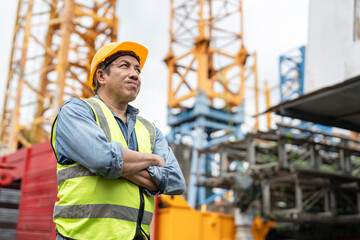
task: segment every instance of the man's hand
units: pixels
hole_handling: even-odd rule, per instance
[[[159,156],[154,154],[145,153],[143,154],[147,154],[152,155],[148,157],[154,161],[154,164],[152,165],[156,166],[160,166],[158,167],[165,166],[165,164],[166,164],[164,159],[163,158]]]

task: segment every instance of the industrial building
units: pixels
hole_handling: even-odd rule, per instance
[[[167,111],[167,123],[170,127],[167,139],[177,158],[186,180],[187,189],[184,195],[172,197],[161,195],[156,198],[156,210],[152,224],[152,240],[179,239],[259,240],[264,239],[360,239],[360,0],[320,0],[308,2],[308,43],[304,46],[295,46],[278,56],[278,79],[260,79],[258,62],[262,54],[247,49],[245,22],[246,0],[169,0],[169,19],[168,52],[164,55],[162,64],[167,68]],[[119,30],[122,26],[118,10],[122,1],[110,0],[19,0],[17,9],[7,76],[5,90],[0,122],[0,239],[56,239],[55,226],[52,220],[53,207],[57,199],[56,158],[50,145],[51,127],[61,105],[72,97],[88,98],[94,95],[87,83],[91,61],[97,49],[107,43],[119,40]]]

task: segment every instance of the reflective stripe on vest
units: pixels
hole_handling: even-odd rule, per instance
[[[84,167],[76,163],[69,165],[64,165],[58,164],[58,170],[57,174],[58,182],[58,192],[59,202],[55,203],[53,218],[59,233],[67,237],[77,239],[134,239],[139,212],[140,200],[139,186],[125,179],[106,179],[100,176],[94,174]],[[108,108],[101,100],[94,98],[84,100],[91,108],[94,112],[97,124],[102,128],[108,140],[120,142],[124,147],[128,147],[120,128],[115,119],[112,113]],[[152,153],[154,147],[156,135],[156,130],[152,123],[140,117],[136,117],[135,132],[137,140],[139,152],[145,152]],[[146,194],[143,194],[145,202],[145,209],[141,223],[142,228],[148,233],[154,209],[154,198]],[[53,127],[52,140],[51,142],[56,154],[55,143],[55,137],[56,121]]]
[[[119,205],[107,204],[84,204],[80,205],[74,205],[66,206],[68,205],[62,206],[58,205],[54,210],[53,214],[54,218],[61,217],[70,219],[87,218],[109,218],[125,220],[135,222],[137,221],[138,209],[128,207]],[[150,225],[152,218],[152,213],[148,212],[144,212],[144,216],[141,224]]]

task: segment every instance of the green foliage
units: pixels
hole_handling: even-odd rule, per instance
[[[333,165],[326,165],[322,164],[320,168],[320,170],[325,172],[332,173],[336,173],[339,169],[339,165],[335,163],[331,164]]]

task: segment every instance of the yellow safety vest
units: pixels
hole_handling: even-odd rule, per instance
[[[144,235],[143,231],[149,236],[149,228],[154,210],[154,198],[143,192],[143,189],[137,185],[123,178],[115,179],[107,179],[101,176],[97,176],[84,167],[76,163],[69,165],[62,165],[57,163],[58,196],[59,201],[55,203],[53,217],[58,232],[62,235],[69,238],[80,240],[93,240],[97,239],[102,240],[133,240],[135,235]],[[113,141],[120,142],[122,146],[128,148],[127,144],[121,130],[109,108],[100,100],[96,98],[83,99],[92,109],[96,117],[97,124],[105,131],[108,141]],[[136,117],[135,132],[137,140],[139,152],[152,153],[154,147],[156,130],[152,123],[140,117]],[[51,143],[57,158],[57,152],[55,146],[55,132],[57,121],[55,120],[52,131],[52,138]]]

